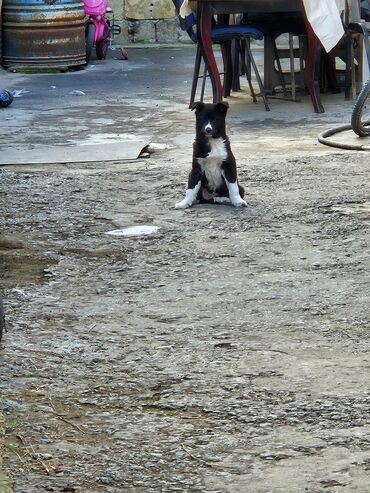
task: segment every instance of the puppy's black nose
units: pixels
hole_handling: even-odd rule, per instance
[[[205,129],[206,134],[211,134],[212,132],[212,127],[208,126],[206,126]]]

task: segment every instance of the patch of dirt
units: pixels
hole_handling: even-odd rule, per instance
[[[226,492],[366,492],[369,468],[368,375],[370,341],[368,299],[369,285],[366,249],[369,241],[368,222],[335,210],[356,195],[360,204],[365,203],[365,190],[358,187],[367,174],[368,160],[359,155],[353,170],[343,155],[327,157],[323,168],[314,157],[255,160],[250,168],[240,168],[240,180],[246,187],[250,206],[242,211],[229,206],[196,206],[182,213],[172,207],[184,193],[187,171],[185,154],[173,169],[176,150],[160,152],[133,165],[90,166],[88,170],[76,167],[66,180],[65,171],[2,172],[3,183],[14,192],[8,199],[7,224],[24,248],[2,249],[2,257],[7,263],[7,283],[13,277],[11,265],[16,265],[17,290],[6,290],[8,329],[2,343],[2,402],[7,424],[5,460],[15,479],[17,493],[62,492]],[[159,229],[154,235],[116,238],[105,233],[115,227],[125,227],[137,224],[152,224]],[[39,204],[40,192],[49,196],[48,201]],[[37,254],[30,255],[25,245],[30,243]]]
[[[338,205],[332,207],[333,211],[339,212],[346,215],[351,215],[359,219],[366,220],[370,220],[370,202],[364,202],[362,203],[355,203],[343,205],[338,204]]]
[[[47,264],[46,259],[39,259],[31,255],[20,255],[15,252],[11,254],[5,254],[0,252],[0,268],[1,272],[0,281],[0,290],[4,290],[13,287],[30,283],[38,283],[45,280],[45,275],[44,270]]]
[[[5,464],[15,480],[15,493],[75,492],[80,493],[368,493],[370,460],[370,406],[369,222],[363,210],[369,200],[368,153],[338,152],[317,144],[317,134],[327,126],[337,126],[347,120],[353,104],[341,95],[324,96],[327,113],[315,116],[305,95],[300,103],[271,100],[272,111],[266,114],[262,103],[253,104],[244,92],[231,95],[228,121],[231,141],[249,206],[241,210],[228,206],[201,205],[182,212],[173,207],[184,196],[191,158],[194,116],[187,108],[195,52],[190,48],[174,50],[137,50],[129,61],[107,59],[91,69],[62,77],[33,75],[16,83],[30,91],[29,97],[19,98],[4,115],[4,140],[24,145],[90,141],[91,136],[120,134],[153,135],[158,144],[148,158],[129,163],[11,167],[0,170],[1,232],[12,240],[0,246],[6,278],[3,282],[8,329],[0,344],[0,407],[6,419]],[[110,231],[138,225],[155,226],[156,234],[131,237],[106,235]],[[67,96],[76,87],[86,93],[86,97]],[[261,65],[262,50],[256,54]]]
[[[49,277],[49,271],[47,267],[56,261],[50,258],[43,252],[39,252],[33,247],[21,239],[20,236],[2,234],[0,237],[0,291],[14,288],[19,285],[44,282]]]

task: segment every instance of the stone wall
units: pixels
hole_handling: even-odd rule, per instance
[[[189,42],[188,36],[181,31],[172,0],[110,0],[110,6],[114,12],[115,23],[121,27],[121,35],[115,37],[115,43],[125,45],[133,43],[166,43]]]

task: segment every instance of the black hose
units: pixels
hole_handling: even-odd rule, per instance
[[[325,145],[342,149],[349,150],[370,151],[370,145],[360,145],[344,144],[333,141],[327,140],[327,138],[338,133],[352,129],[352,125],[348,124],[336,128],[330,129],[318,135],[319,142]]]

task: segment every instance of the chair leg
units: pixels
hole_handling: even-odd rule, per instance
[[[348,100],[350,99],[352,76],[353,52],[353,41],[352,34],[348,33],[350,34],[347,34],[346,45],[346,52],[345,61],[346,65],[345,74],[345,99]]]
[[[306,22],[307,32],[307,83],[308,89],[312,103],[315,113],[324,113],[325,111],[323,106],[321,102],[319,84],[318,77],[321,55],[321,47],[316,36],[313,31],[311,26]]]
[[[277,50],[276,40],[275,36],[272,36],[272,40],[274,56],[276,63],[281,85],[283,90],[283,96],[287,98],[287,93],[284,75],[281,64],[278,49]]]
[[[295,74],[294,45],[294,41],[293,34],[289,32],[289,48],[290,66],[291,78],[291,82],[292,100],[295,101],[296,99],[296,85]]]
[[[355,33],[352,39],[352,51],[351,72],[351,91],[350,95],[351,99],[355,100],[357,96],[357,74],[359,71],[359,65],[355,62],[357,62],[356,55],[356,46],[358,46],[362,40],[360,42],[359,35]]]
[[[223,83],[223,97],[228,98],[226,97],[230,96],[232,85],[232,71],[231,48],[231,41],[227,41],[221,44],[223,61],[224,71],[223,69],[224,74]]]
[[[206,80],[208,73],[207,68],[205,65],[204,68],[202,82],[201,90],[200,101],[202,102],[204,98],[205,88]]]
[[[331,92],[337,94],[341,92],[336,76],[336,55],[334,50],[331,50],[333,51],[326,55],[327,60],[325,66],[326,64],[326,75]]]
[[[302,92],[304,92],[306,88],[306,67],[304,63],[304,60],[306,60],[305,49],[305,38],[302,34],[299,37],[299,53],[300,73],[300,82],[302,90]]]
[[[196,52],[196,53],[193,76],[191,92],[189,107],[190,108],[194,102],[195,98],[198,81],[200,69],[201,61],[202,57],[200,49],[198,45]]]
[[[266,111],[270,111],[270,110],[265,90],[260,76],[258,70],[257,66],[253,57],[251,51],[248,40],[246,40],[246,44],[245,44],[247,55],[252,66],[254,70],[262,97],[263,99]]]
[[[246,75],[245,67],[245,63],[242,62],[246,59],[245,48],[245,40],[242,38],[239,43],[240,56],[241,64],[240,75]]]
[[[236,91],[235,92],[240,90],[239,68],[240,51],[240,47],[239,40],[235,39],[234,39],[232,43],[232,91]]]
[[[246,76],[252,98],[253,98],[253,102],[257,103],[257,100],[251,79],[251,74],[250,57],[249,55],[250,51],[249,47],[248,40],[247,40],[243,38],[241,42],[243,46],[244,58],[243,56],[242,63],[243,71]]]

